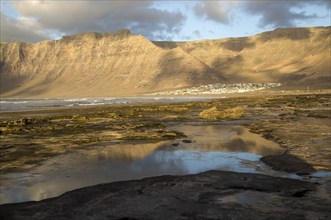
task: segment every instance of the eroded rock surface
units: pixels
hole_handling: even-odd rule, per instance
[[[29,202],[17,204],[0,205],[0,219],[113,219],[282,219],[286,218],[295,219],[326,219],[331,215],[329,191],[322,196],[318,194],[320,186],[312,183],[297,180],[259,175],[217,171],[209,171],[201,174],[182,176],[165,176],[149,178],[135,181],[117,182],[88,187],[68,192],[59,197],[36,202]]]
[[[261,160],[262,161],[272,167],[276,170],[284,171],[292,173],[296,173],[300,175],[308,174],[313,172],[316,171],[312,166],[302,159],[301,159],[290,154],[284,154],[280,155],[270,155],[262,157]]]

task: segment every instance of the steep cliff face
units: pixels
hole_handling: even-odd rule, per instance
[[[216,72],[225,76],[232,82],[281,82],[286,83],[290,87],[300,88],[309,85],[316,88],[329,88],[331,83],[330,74],[330,46],[331,38],[330,27],[320,27],[316,28],[283,28],[272,31],[266,32],[250,37],[221,39],[217,40],[208,40],[188,42],[153,42],[158,46],[164,48],[173,48],[180,47],[189,54],[197,58],[205,63]]]
[[[60,40],[54,41],[43,41],[35,44],[21,43],[1,43],[1,97],[80,97],[130,95],[173,89],[210,83],[241,82],[286,82],[288,86],[302,87],[308,85],[318,88],[330,87],[330,27],[322,28],[306,28],[278,29],[250,37],[184,42],[152,42],[139,35],[132,35],[127,29],[111,34],[87,33],[64,37]]]
[[[133,35],[126,30],[111,34],[89,33],[65,37],[57,41],[43,41],[35,44],[19,43],[1,43],[1,92],[3,97],[57,97],[106,96],[134,94],[150,91],[156,91],[209,83],[222,80],[221,76],[213,72],[207,65],[178,48],[167,50],[158,47],[140,35]]]

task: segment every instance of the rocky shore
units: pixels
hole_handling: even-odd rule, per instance
[[[314,219],[327,219],[331,214],[329,207],[331,200],[325,193],[327,189],[322,189],[320,185],[296,180],[259,175],[217,171],[209,171],[201,174],[182,176],[161,176],[134,181],[118,182],[99,185],[71,191],[59,197],[38,202],[29,202],[18,204],[9,204],[0,206],[0,216],[2,220],[17,219],[33,219],[37,220],[46,219],[100,219],[224,219]]]
[[[106,106],[72,109],[0,114],[1,161],[1,173],[4,174],[27,170],[39,166],[42,162],[59,155],[63,155],[78,149],[87,149],[97,143],[115,142],[120,143],[131,142],[148,143],[185,138],[187,134],[172,130],[171,127],[187,122],[206,124],[237,125],[248,127],[251,131],[279,144],[284,153],[276,155],[266,155],[260,160],[274,169],[301,175],[305,181],[260,175],[217,171],[211,171],[194,175],[153,177],[139,180],[103,184],[75,190],[58,197],[41,201],[0,205],[0,219],[282,219],[286,218],[299,219],[327,219],[331,213],[329,208],[331,204],[330,193],[330,178],[322,178],[318,181],[310,175],[317,171],[331,171],[330,132],[330,94],[310,94],[301,95],[283,95],[238,97],[202,102],[121,106]],[[214,107],[221,111],[237,107],[243,108],[244,113],[238,118],[211,119],[198,117],[201,112]]]

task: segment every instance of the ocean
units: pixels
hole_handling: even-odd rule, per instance
[[[209,99],[213,99],[209,97],[105,97],[99,98],[56,98],[34,99],[0,99],[0,112],[10,112],[33,111],[38,110],[57,109],[70,108],[74,107],[89,106],[116,105],[138,104],[151,103],[161,103],[165,102],[168,103],[181,102],[200,101]]]

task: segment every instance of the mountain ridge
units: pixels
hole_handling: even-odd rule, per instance
[[[50,40],[33,43],[1,43],[1,97],[82,97],[136,95],[215,83],[250,82],[279,82],[286,83],[294,88],[310,85],[317,88],[326,88],[330,83],[330,27],[278,29],[249,37],[231,38],[185,42],[159,42],[151,41],[140,35],[134,35],[128,29],[112,33],[87,32],[65,37],[59,40]]]
[[[289,83],[296,87],[303,87],[309,84],[307,76],[311,77],[314,75],[327,80],[322,87],[328,87],[330,84],[330,27],[317,27],[315,28],[280,28],[273,31],[265,32],[249,37],[231,38],[185,42],[153,42],[157,45],[166,48],[181,47],[190,54],[197,57],[214,69],[219,69],[221,73],[226,74],[231,82],[243,81],[260,82],[274,82]],[[295,85],[292,79],[293,75],[297,76],[301,81]],[[311,56],[316,56],[313,58],[308,58]],[[306,58],[306,62],[301,61]],[[311,86],[319,87],[312,84]]]

